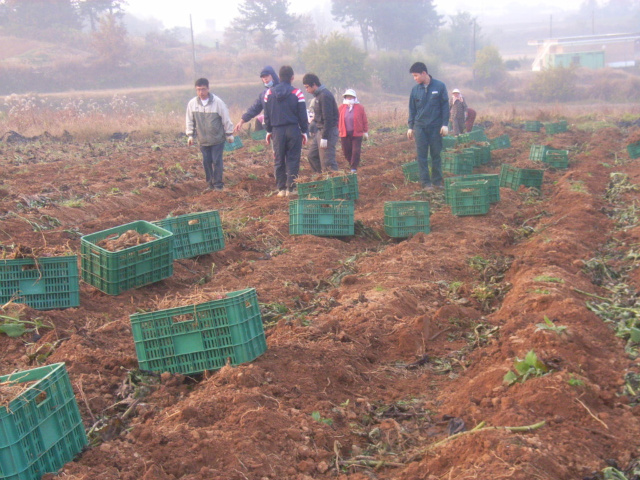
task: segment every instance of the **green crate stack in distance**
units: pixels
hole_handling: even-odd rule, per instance
[[[391,238],[405,238],[420,232],[426,233],[430,233],[430,214],[429,203],[425,201],[394,201],[384,203],[384,223],[385,231]]]
[[[197,256],[206,254],[224,249],[225,245],[224,236],[218,210],[181,215],[176,217],[170,217],[152,222],[152,223],[173,233],[174,255],[173,259],[191,258]]]
[[[355,200],[359,198],[358,178],[356,173],[352,173],[344,176],[332,177],[327,180],[331,183],[332,199],[336,199]]]
[[[481,148],[476,146],[470,146],[463,149],[463,153],[470,154],[474,167],[477,166],[481,166],[483,163],[483,153]]]
[[[252,288],[228,293],[225,298],[213,300],[199,304],[178,307],[147,313],[138,313],[130,315],[133,336],[140,369],[161,372],[179,373],[186,375],[199,373],[209,370],[216,370],[225,366],[228,359],[233,366],[250,362],[265,352],[267,348],[261,314],[255,289]]]
[[[535,161],[544,161],[546,153],[551,148],[546,145],[531,145],[529,155],[529,159]]]
[[[542,127],[542,122],[538,121],[525,121],[524,126],[524,130],[530,132],[540,132],[540,131]]]
[[[488,141],[488,139],[483,129],[479,129],[477,130],[472,130],[472,131],[465,134],[468,138],[470,142],[484,142]]]
[[[265,140],[267,132],[267,131],[263,129],[264,130],[256,130],[251,132],[250,137],[254,140],[258,141]]]
[[[511,146],[510,137],[506,134],[497,137],[489,140],[491,150],[494,150],[510,148]]]
[[[402,169],[404,177],[407,182],[420,182],[419,165],[418,161],[413,161],[415,162],[410,162],[402,165]]]
[[[489,141],[484,141],[486,142],[480,142],[475,145],[477,147],[481,149],[481,158],[482,156],[481,163],[484,164],[488,164],[491,160],[491,147]]]
[[[224,151],[227,152],[236,150],[242,147],[243,147],[243,143],[239,135],[235,135],[237,136],[234,136],[234,141],[233,143],[229,143],[225,141],[224,146]]]
[[[486,180],[488,183],[488,197],[490,203],[496,203],[500,201],[500,176],[497,174],[472,174],[470,175],[466,175],[450,177],[444,179],[445,195],[445,203],[451,205],[452,199],[452,190],[450,186],[452,183],[459,182]]]
[[[568,157],[568,151],[566,150],[548,149],[544,155],[543,162],[549,165],[550,167],[558,169],[567,169],[569,164]]]
[[[634,142],[636,143],[628,144],[627,147],[627,151],[630,158],[633,159],[640,158],[640,142]]]
[[[457,141],[457,145],[463,145],[467,143],[471,142],[471,140],[469,136],[469,134],[463,133],[462,134],[458,134],[456,137]]]
[[[488,213],[490,205],[489,198],[489,185],[487,180],[469,180],[465,181],[451,182],[449,186],[450,190],[450,205],[452,209],[452,213],[457,216],[462,216],[483,215]]]
[[[290,217],[289,232],[292,235],[340,236],[350,236],[354,234],[354,204],[352,200],[311,200],[298,199],[289,202],[289,213]]]
[[[442,158],[442,171],[460,175],[472,173],[474,164],[473,159],[473,154],[457,152],[449,150],[442,152],[441,156]]]
[[[559,133],[566,132],[568,128],[568,124],[566,120],[555,122],[544,122],[543,125],[545,129],[545,133],[550,134],[555,134]]]
[[[13,301],[26,304],[32,308],[39,310],[59,309],[79,306],[79,284],[78,259],[76,255],[53,257],[27,258],[11,260],[5,259],[0,261],[0,305]]]
[[[500,186],[510,188],[517,191],[520,186],[531,187],[540,189],[542,184],[544,172],[543,170],[533,169],[523,169],[506,164],[501,165],[500,180]]]
[[[83,423],[64,363],[57,363],[33,369],[14,373],[0,377],[0,383],[10,385],[15,384],[20,391],[18,395],[0,408],[0,478],[4,480],[39,480],[45,473],[55,473],[78,454],[88,444]]]
[[[453,136],[443,136],[442,139],[443,149],[451,149],[456,147],[458,143],[457,137]]]
[[[331,200],[333,195],[332,184],[327,180],[319,180],[315,181],[302,183],[297,183],[298,196],[302,199],[318,199]]]
[[[169,231],[146,221],[137,221],[81,237],[81,257],[82,277],[84,281],[110,295],[117,295],[124,291],[159,281],[173,275],[173,234]],[[108,237],[117,238],[128,230],[134,230],[140,234],[150,234],[157,238],[155,240],[114,252],[101,248],[96,244]]]

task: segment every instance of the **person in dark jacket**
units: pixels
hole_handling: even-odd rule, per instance
[[[450,114],[447,90],[445,84],[429,75],[425,63],[417,62],[411,66],[409,71],[412,75],[416,84],[411,91],[409,105],[409,113],[407,137],[411,140],[415,138],[421,182],[423,189],[431,189],[435,186],[442,187],[443,181],[441,163],[442,137],[448,135],[448,126]],[[432,171],[429,175],[428,160],[429,153],[432,161]]]
[[[274,87],[267,89],[264,98],[264,113],[265,127],[267,131],[266,142],[270,145],[272,138],[275,157],[275,171],[276,185],[279,191],[278,196],[289,196],[296,193],[295,183],[299,170],[302,145],[307,143],[308,123],[305,97],[301,90],[293,87],[291,83],[294,77],[293,69],[289,66],[282,66],[279,71],[280,83]]]
[[[264,105],[265,93],[263,90],[254,102],[246,111],[242,116],[240,121],[235,125],[234,134],[237,134],[241,129],[244,123],[248,122],[253,118],[258,116],[263,111]],[[280,83],[279,78],[272,66],[265,66],[260,73],[260,77],[263,83],[265,89],[274,87]]]
[[[325,86],[321,85],[318,76],[312,73],[306,73],[303,78],[303,83],[307,92],[313,94],[315,99],[314,106],[314,111],[313,128],[317,128],[317,133],[312,137],[308,155],[308,159],[311,167],[314,172],[319,173],[330,170],[337,171],[338,167],[336,160],[336,146],[339,138],[338,129],[338,107],[335,99],[333,95]]]

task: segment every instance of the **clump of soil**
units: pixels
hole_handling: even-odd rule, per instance
[[[148,233],[142,234],[134,230],[130,229],[118,236],[117,234],[110,235],[101,241],[97,242],[97,246],[109,251],[114,252],[119,251],[153,241],[157,239],[156,237]]]

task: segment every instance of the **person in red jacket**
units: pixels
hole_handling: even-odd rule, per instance
[[[368,140],[368,122],[364,107],[358,102],[356,92],[352,89],[347,89],[343,95],[343,103],[339,108],[338,130],[343,153],[351,168],[351,173],[356,173],[360,162],[362,139]]]

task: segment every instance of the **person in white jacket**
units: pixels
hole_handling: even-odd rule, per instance
[[[233,131],[234,127],[226,104],[218,97],[209,92],[209,81],[205,78],[200,78],[195,83],[197,96],[190,100],[187,106],[186,117],[186,134],[188,138],[188,145],[191,146],[196,138],[203,157],[203,165],[208,188],[220,191],[224,189],[223,176],[223,154],[225,138],[228,143],[234,143]]]

